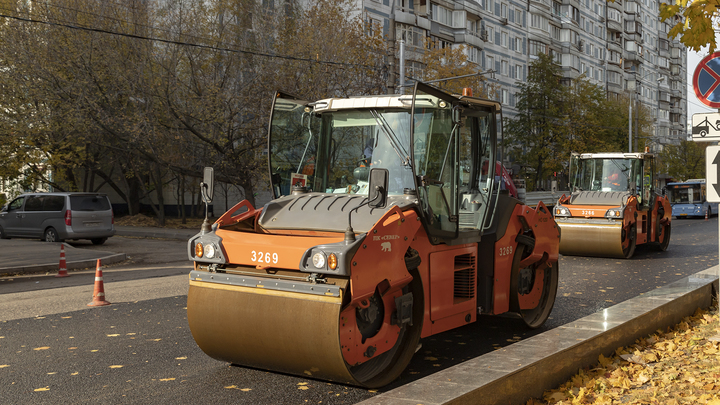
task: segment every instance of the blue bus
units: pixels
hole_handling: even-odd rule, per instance
[[[718,203],[707,202],[706,184],[705,179],[693,179],[683,182],[667,183],[666,189],[672,208],[672,215],[677,218],[698,217],[703,217],[707,214],[708,217],[714,214],[718,214]]]

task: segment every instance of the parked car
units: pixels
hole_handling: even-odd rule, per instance
[[[0,212],[0,237],[4,239],[9,238],[38,238],[50,242],[61,242],[65,240],[90,239],[94,245],[101,245],[110,237],[115,234],[114,223],[114,216],[111,205],[107,196],[103,194],[74,192],[55,192],[53,193],[29,193],[18,196],[3,208]]]

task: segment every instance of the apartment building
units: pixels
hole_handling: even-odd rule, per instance
[[[506,117],[515,115],[517,84],[527,79],[529,64],[541,53],[549,54],[561,68],[563,78],[569,80],[581,75],[605,89],[608,97],[629,96],[646,107],[654,117],[652,150],[659,151],[666,144],[675,144],[686,137],[687,105],[686,82],[687,54],[685,46],[667,36],[671,26],[659,20],[659,4],[657,0],[617,0],[613,3],[602,0],[456,0],[361,0],[364,17],[368,22],[382,26],[387,34],[389,28],[391,4],[395,6],[394,14],[396,38],[405,40],[406,77],[421,77],[422,64],[418,62],[424,37],[442,46],[466,45],[469,59],[478,65],[478,70],[494,70],[495,73],[486,76],[496,91],[495,98],[503,103]]]

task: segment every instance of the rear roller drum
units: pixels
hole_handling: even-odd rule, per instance
[[[556,296],[559,276],[558,263],[554,262],[549,266],[543,264],[541,269],[534,265],[524,268],[520,268],[520,261],[532,251],[532,247],[527,244],[519,243],[514,256],[510,283],[510,309],[519,314],[527,326],[531,328],[538,328],[547,320],[552,310]],[[540,292],[536,291],[538,281]],[[529,301],[536,305],[529,307]],[[536,279],[542,276],[542,280]]]

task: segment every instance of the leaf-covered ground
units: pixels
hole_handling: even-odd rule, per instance
[[[138,215],[120,217],[115,219],[115,225],[120,226],[130,226],[153,227],[159,227],[159,224],[156,218],[144,215],[145,214],[136,214]],[[166,218],[165,226],[166,228],[185,229],[199,229],[204,219],[202,218],[186,218],[186,223],[182,224],[182,219],[176,218]]]
[[[596,366],[583,369],[560,387],[545,392],[542,400],[530,399],[525,405],[556,404],[568,405],[591,404],[661,404],[665,405],[692,404],[720,405],[720,322],[717,305],[706,310],[698,310],[693,316],[685,318],[669,331],[658,331],[654,334],[637,340],[633,346],[618,348],[613,356],[607,358],[601,355]]]

